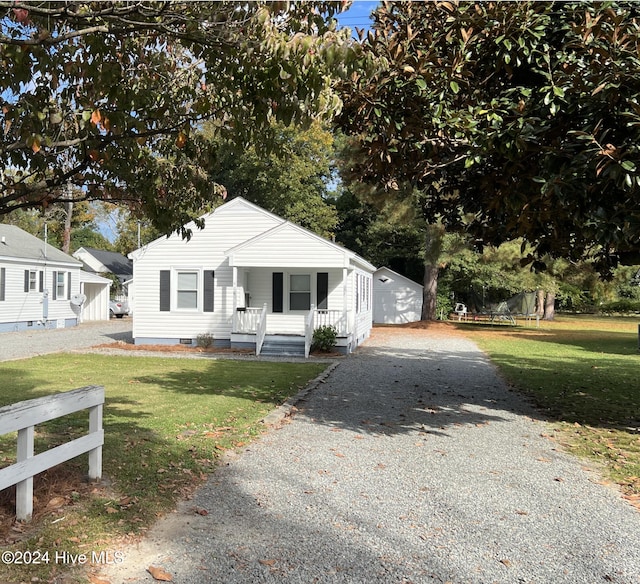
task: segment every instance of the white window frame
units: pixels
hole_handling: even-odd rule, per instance
[[[62,300],[67,298],[67,288],[68,272],[60,270],[56,272],[56,280],[55,287],[56,285],[55,294],[55,298],[58,300]]]
[[[196,312],[200,311],[202,300],[203,291],[202,282],[202,270],[198,268],[176,268],[173,270],[174,276],[172,279],[175,283],[173,287],[173,305],[177,311],[192,312]],[[183,274],[194,274],[196,279],[195,288],[180,288],[180,276]],[[181,292],[186,293],[191,293],[195,292],[196,296],[195,306],[180,306]]]
[[[34,270],[29,270],[29,292],[37,292],[39,288],[38,285],[38,271]]]
[[[311,306],[313,303],[313,281],[312,274],[307,272],[293,272],[288,274],[287,284],[288,282],[288,307],[290,312],[302,312],[310,310]],[[303,294],[308,294],[309,304],[308,308],[292,308],[292,295],[294,294],[302,295]],[[308,278],[309,286],[308,290],[292,290],[292,278],[298,276],[296,277],[304,276]]]

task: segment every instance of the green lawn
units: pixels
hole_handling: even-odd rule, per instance
[[[0,406],[53,393],[90,385],[105,385],[103,475],[107,480],[98,489],[82,481],[87,471],[87,455],[64,464],[36,479],[37,502],[34,506],[34,520],[37,530],[13,545],[10,549],[61,549],[76,553],[105,546],[122,535],[141,533],[157,516],[170,510],[176,502],[204,480],[223,450],[244,445],[261,432],[259,420],[318,375],[327,365],[316,363],[285,363],[246,361],[59,354],[0,364]],[[66,441],[87,431],[88,415],[84,412],[56,420],[36,428],[36,451]],[[12,499],[6,490],[0,503],[1,543],[11,543],[10,518]],[[0,466],[6,466],[15,459],[15,435],[0,436]],[[18,578],[0,563],[0,582]],[[34,577],[47,577],[49,573],[33,569]],[[23,565],[18,582],[27,577]]]
[[[640,356],[638,349],[638,320],[626,318],[561,317],[554,322],[541,324],[540,330],[533,327],[499,327],[460,325],[461,329],[483,348],[511,384],[531,396],[544,415],[554,422],[558,439],[572,452],[602,464],[607,477],[620,484],[631,500],[636,501],[640,490]]]

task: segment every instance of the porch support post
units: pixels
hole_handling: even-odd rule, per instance
[[[348,281],[348,268],[344,267],[343,268],[342,284],[343,286],[343,316],[342,320],[343,324],[343,329],[340,333],[349,333],[348,312],[348,289],[347,285]]]
[[[238,322],[237,320],[238,316],[237,309],[238,305],[237,296],[237,288],[238,270],[236,266],[233,266],[232,271],[232,285],[233,289],[232,296],[232,331],[238,331]]]
[[[234,315],[237,311],[238,303],[237,293],[238,281],[238,270],[235,265],[233,268],[233,306],[232,306]]]

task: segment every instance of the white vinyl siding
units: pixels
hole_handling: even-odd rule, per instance
[[[45,288],[49,294],[48,312],[46,316],[49,321],[72,321],[78,317],[69,300],[69,293],[74,294],[80,292],[79,275],[81,269],[62,266],[57,270],[50,263],[47,268],[37,266],[34,270],[32,263],[12,262],[7,261],[1,266],[4,276],[4,300],[0,305],[0,330],[15,330],[9,327],[11,323],[33,323],[29,326],[42,326],[41,322],[44,316],[44,307],[43,300]],[[54,302],[53,271],[59,271],[65,275],[65,295]],[[30,272],[36,272],[36,289],[25,292],[25,271],[29,272],[29,289],[31,281]],[[44,278],[41,285],[40,276],[41,272]]]
[[[196,338],[199,333],[212,333],[215,339],[228,339],[231,331],[233,298],[233,271],[224,252],[228,249],[277,225],[281,220],[272,215],[241,205],[231,205],[232,201],[223,205],[212,214],[205,217],[204,230],[190,225],[193,235],[188,242],[177,235],[157,240],[145,248],[134,252],[134,268],[135,298],[133,302],[133,338],[173,339]],[[201,267],[200,272],[206,274],[207,269],[214,284],[210,292],[212,303],[211,310],[175,310],[176,271],[188,271],[196,266]],[[160,311],[160,297],[159,274],[162,270],[171,272],[172,305],[168,311]],[[244,304],[242,288],[244,281],[244,273],[238,273],[238,306]],[[200,304],[203,304],[203,287],[201,291]]]
[[[233,199],[203,218],[205,222],[203,230],[188,224],[193,236],[188,242],[177,235],[159,239],[131,254],[134,262],[135,299],[133,305],[133,337],[140,343],[152,341],[174,343],[182,339],[196,339],[199,334],[211,333],[216,341],[230,340],[235,308],[260,308],[266,304],[269,314],[273,311],[273,272],[282,273],[282,304],[284,314],[278,312],[276,320],[268,317],[267,322],[273,321],[274,329],[290,318],[295,327],[309,306],[317,304],[317,273],[323,273],[323,299],[326,295],[327,310],[347,312],[353,323],[355,310],[354,283],[355,271],[365,273],[369,266],[362,260],[353,261],[353,253],[275,216],[241,199]],[[177,308],[178,272],[198,272],[197,308]],[[170,294],[161,291],[162,274],[170,274]],[[190,307],[194,305],[192,288],[186,281],[180,288],[186,299],[191,291]],[[347,277],[347,290],[343,285],[343,277]],[[168,295],[171,302],[160,303]]]

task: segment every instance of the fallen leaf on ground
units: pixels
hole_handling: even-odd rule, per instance
[[[275,565],[276,561],[275,559],[269,559],[267,560],[259,560],[259,563],[263,565],[270,566],[271,566]]]
[[[150,566],[147,570],[155,580],[162,581],[173,581],[173,576],[160,567]]]
[[[47,508],[51,509],[55,509],[60,507],[64,505],[65,501],[64,497],[53,497],[47,504]]]
[[[91,584],[110,584],[112,583],[108,580],[103,579],[95,575],[91,574],[89,576],[89,580]]]

